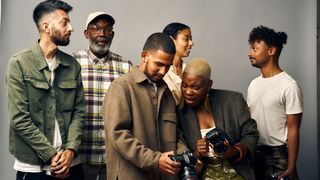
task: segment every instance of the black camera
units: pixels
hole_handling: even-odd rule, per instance
[[[171,159],[172,160],[176,162],[179,162],[181,166],[181,169],[179,173],[179,179],[182,180],[198,180],[198,177],[196,172],[195,167],[197,160],[197,159],[193,154],[192,152],[188,151],[181,154],[177,154],[172,156],[169,156]]]
[[[214,128],[205,135],[205,136],[212,145],[214,145],[214,152],[219,155],[220,155],[226,152],[227,151],[227,147],[224,145],[224,141],[226,140],[232,145],[234,144],[232,140],[229,136],[229,135],[225,133],[219,128]]]

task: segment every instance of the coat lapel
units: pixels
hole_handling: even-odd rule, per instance
[[[212,110],[215,122],[215,126],[221,128],[223,131],[225,128],[223,113],[223,103],[222,99],[218,96],[214,94],[214,90],[213,93],[210,97],[211,110]]]
[[[186,132],[189,132],[189,134],[185,134],[184,136],[189,139],[190,144],[196,144],[198,139],[202,138],[201,137],[200,128],[197,119],[196,115],[193,109],[188,107],[185,107],[184,111],[183,109],[183,122],[180,122],[182,127],[183,125],[185,130],[186,128]],[[189,147],[195,149],[192,149],[194,152],[196,147]]]

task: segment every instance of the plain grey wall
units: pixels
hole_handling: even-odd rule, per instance
[[[185,0],[164,0],[160,1],[150,0],[102,0],[67,0],[75,8],[70,14],[71,22],[74,28],[70,46],[61,48],[69,53],[88,47],[83,34],[86,18],[89,12],[102,10],[108,12],[116,19],[115,29],[115,37],[111,49],[138,64],[140,51],[147,36],[156,31],[162,31],[166,24],[176,21],[186,23],[191,27],[195,45],[190,56],[186,61],[194,57],[202,57],[208,60],[213,69],[214,87],[240,91],[246,96],[246,90],[251,80],[260,74],[259,70],[251,66],[247,56],[248,45],[247,38],[252,28],[261,24],[271,27],[278,31],[285,31],[288,35],[288,43],[284,48],[280,59],[281,67],[290,74],[300,83],[304,96],[304,111],[301,129],[300,151],[298,161],[298,169],[301,179],[318,179],[319,162],[317,161],[319,154],[318,146],[317,113],[317,83],[316,36],[317,0],[240,0],[203,0],[199,1]],[[12,168],[13,158],[8,151],[8,131],[9,123],[7,105],[7,96],[5,79],[6,67],[9,57],[24,48],[34,43],[38,37],[38,33],[32,18],[32,12],[39,0],[33,0],[24,1],[18,0],[2,0],[1,10],[0,45],[0,56],[2,63],[0,67],[0,88],[1,98],[0,110],[1,118],[0,125],[1,129],[0,134],[1,149],[0,156],[0,179],[14,179],[15,173]]]

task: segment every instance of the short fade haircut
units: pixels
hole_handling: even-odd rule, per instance
[[[163,33],[157,32],[158,33],[154,33],[148,37],[144,45],[143,50],[144,51],[149,51],[156,50],[154,51],[160,50],[168,54],[175,55],[176,51],[175,45],[172,39],[167,35]]]
[[[72,10],[72,6],[71,6],[65,2],[58,0],[47,0],[38,4],[35,8],[33,12],[33,19],[35,23],[39,30],[40,26],[39,22],[41,18],[45,15],[53,12],[57,10],[62,10],[68,13]]]
[[[176,22],[172,23],[171,23],[166,26],[163,30],[163,34],[164,33],[170,36],[174,39],[176,39],[177,35],[179,34],[181,30],[188,29],[190,29],[190,27],[184,24]]]
[[[272,29],[261,25],[260,26],[253,28],[254,29],[250,32],[248,42],[251,44],[257,41],[257,42],[264,41],[269,47],[271,46],[276,47],[277,51],[276,52],[277,56],[280,56],[283,46],[284,45],[287,43],[287,34],[284,32],[276,32]]]
[[[202,76],[204,79],[209,80],[210,80],[211,76],[211,70],[210,66],[205,59],[201,58],[195,58],[193,59],[187,63],[185,68],[183,72],[184,73],[192,74],[198,76]]]

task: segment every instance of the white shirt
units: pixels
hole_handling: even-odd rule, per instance
[[[168,87],[172,93],[175,100],[176,105],[178,105],[180,102],[182,98],[181,88],[182,80],[180,76],[178,74],[176,67],[173,65],[171,65],[168,71],[165,75],[163,79],[166,83],[168,86]],[[182,65],[182,71],[185,69],[186,63],[183,62]]]
[[[247,102],[250,109],[252,118],[257,121],[257,126],[259,133],[259,140],[258,144],[260,145],[277,146],[281,145],[286,144],[287,140],[287,135],[288,131],[287,124],[287,115],[293,114],[297,114],[302,113],[303,109],[302,94],[301,90],[297,82],[289,75],[285,72],[282,72],[272,77],[264,78],[261,76],[258,77],[251,82],[248,88],[248,93]]]

